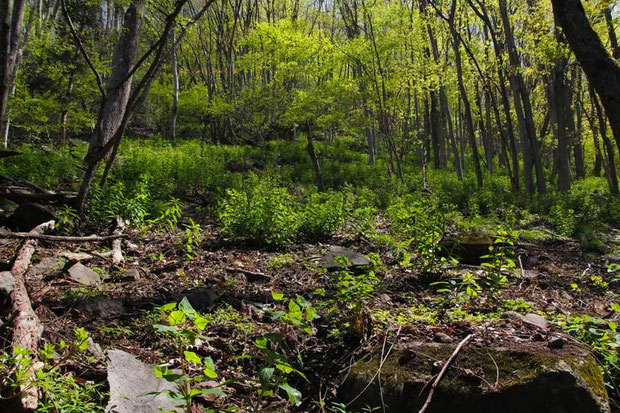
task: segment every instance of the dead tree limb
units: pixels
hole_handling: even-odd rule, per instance
[[[432,400],[435,390],[445,375],[449,367],[464,346],[473,338],[474,334],[470,334],[458,344],[454,351],[442,368],[440,372],[437,377],[433,383],[426,400],[423,406],[419,411],[419,413],[425,413]]]
[[[99,242],[125,238],[129,236],[126,234],[115,234],[103,236],[94,235],[82,236],[60,236],[39,234],[31,232],[27,233],[23,232],[0,232],[0,239],[26,239],[50,241],[63,242]]]
[[[35,373],[34,369],[39,341],[43,332],[43,327],[37,315],[34,311],[26,288],[24,276],[28,269],[37,243],[37,239],[27,239],[22,245],[18,251],[11,270],[14,281],[14,290],[12,295],[13,331],[12,345],[13,349],[20,348],[30,351],[34,360],[27,374],[33,379]],[[38,405],[38,389],[34,386],[26,384],[21,386],[21,403],[24,411],[35,411]],[[39,235],[54,228],[54,221],[49,221],[38,226],[31,231],[31,235]]]
[[[112,241],[112,261],[113,265],[117,265],[121,264],[124,260],[122,249],[122,244],[120,238],[114,238]],[[115,217],[112,235],[121,236],[123,230],[125,226],[123,219],[118,216]]]

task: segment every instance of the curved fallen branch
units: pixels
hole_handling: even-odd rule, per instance
[[[7,239],[26,239],[39,240],[63,242],[98,242],[119,239],[128,237],[128,234],[115,234],[103,236],[94,235],[84,236],[63,236],[47,235],[30,232],[27,233],[23,232],[0,232],[0,239],[4,238]]]
[[[425,413],[429,406],[432,400],[434,393],[435,389],[436,389],[446,373],[449,367],[464,346],[473,338],[475,334],[470,334],[458,344],[454,351],[442,368],[440,372],[435,380],[432,385],[427,398],[423,406],[419,411],[419,413]]]
[[[35,374],[34,367],[37,356],[38,344],[43,332],[43,327],[37,315],[34,311],[26,288],[24,276],[28,269],[37,243],[36,239],[27,239],[19,249],[11,269],[11,273],[14,279],[14,290],[12,294],[13,329],[12,348],[14,349],[18,347],[30,351],[34,360],[29,368],[28,374],[32,379]],[[21,386],[21,403],[24,411],[35,411],[38,405],[38,387],[29,385],[27,379],[26,384]],[[31,231],[30,235],[39,235],[54,228],[54,221],[49,221],[38,226]]]

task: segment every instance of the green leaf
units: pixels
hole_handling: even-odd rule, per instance
[[[203,331],[206,327],[208,323],[208,321],[205,317],[199,316],[198,316],[194,319],[194,323],[196,327],[199,331]]]
[[[272,297],[275,301],[279,301],[283,300],[285,294],[273,291],[271,293]]]
[[[271,379],[273,377],[274,369],[273,367],[264,367],[259,370],[259,376],[262,382],[268,383]]]
[[[319,318],[319,316],[315,309],[311,306],[307,306],[305,311],[306,313],[306,320],[310,322],[318,318]]]
[[[167,312],[172,310],[177,307],[176,306],[177,304],[173,302],[174,303],[169,303],[161,306],[160,305],[159,310],[163,312]]]
[[[287,383],[283,383],[278,386],[278,387],[286,392],[289,398],[289,400],[293,405],[297,405],[301,403],[301,399],[302,395],[300,391],[292,387]]]
[[[169,324],[173,326],[177,325],[182,324],[186,321],[186,316],[184,312],[182,311],[176,310],[171,312],[168,318]]]
[[[202,360],[199,358],[195,352],[188,351],[184,351],[184,355],[186,360],[191,363],[202,364]]]
[[[159,324],[157,324],[153,325],[153,327],[157,332],[164,333],[169,333],[176,334],[178,330],[176,327],[172,326],[163,325]]]
[[[195,310],[194,309],[187,298],[188,297],[184,297],[181,301],[178,306],[178,309],[184,312],[187,316],[191,317],[195,314]]]
[[[217,374],[215,370],[215,365],[211,357],[205,357],[204,362],[205,368],[203,372],[207,377],[212,379],[217,377]]]

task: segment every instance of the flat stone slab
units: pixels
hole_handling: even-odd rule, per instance
[[[93,270],[78,262],[69,268],[68,273],[68,278],[73,281],[83,285],[95,285],[101,282],[101,278],[99,274]]]
[[[491,413],[503,412],[512,413],[610,413],[610,407],[602,372],[596,360],[588,353],[576,347],[552,350],[545,347],[521,348],[513,345],[509,348],[477,346],[470,342],[460,352],[435,391],[428,412]],[[369,407],[381,407],[383,402],[388,413],[417,412],[424,404],[433,380],[445,362],[454,351],[456,344],[428,343],[413,343],[407,345],[401,344],[391,352],[381,368],[381,386],[377,382],[376,376],[381,360],[381,351],[355,363],[338,393],[341,401],[346,403],[359,396],[349,407],[354,411]]]
[[[166,412],[182,412],[183,409],[176,407],[183,402],[173,401],[163,394],[155,395],[146,395],[150,392],[157,392],[165,390],[175,390],[175,385],[162,379],[157,378],[154,373],[154,365],[144,363],[135,358],[132,354],[119,350],[109,350],[108,354],[110,361],[108,365],[108,380],[110,391],[110,398],[106,409],[106,413],[152,413],[161,411]]]
[[[181,296],[179,297],[179,301],[185,296],[196,311],[203,311],[207,309],[214,304],[221,295],[217,291],[212,288],[202,286],[204,287],[198,287],[192,290],[186,292]]]
[[[329,271],[335,271],[340,269],[340,265],[336,261],[336,257],[344,257],[348,259],[349,263],[349,268],[365,267],[371,264],[370,260],[365,255],[339,246],[331,246],[323,257],[318,261],[321,266]]]
[[[121,317],[127,313],[123,301],[100,296],[89,298],[81,302],[76,307],[85,314],[95,319],[113,319]]]
[[[64,267],[65,263],[60,259],[56,257],[43,257],[41,261],[30,268],[30,274],[36,278],[40,278],[48,276],[59,273]]]
[[[4,307],[5,304],[9,302],[11,294],[13,293],[15,286],[15,281],[13,276],[10,271],[4,271],[0,273],[0,308]]]
[[[544,332],[548,332],[548,323],[546,319],[542,316],[538,314],[533,313],[529,313],[522,317],[523,323],[530,326],[537,328]]]

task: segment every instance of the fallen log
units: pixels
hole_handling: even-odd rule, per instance
[[[43,332],[43,327],[37,315],[34,311],[26,288],[24,276],[28,269],[37,243],[37,239],[27,239],[19,249],[12,266],[11,273],[14,279],[14,290],[12,296],[13,330],[12,349],[21,348],[31,352],[33,359],[32,363],[27,372],[28,378],[34,378],[39,341]],[[34,386],[28,384],[29,380],[25,380],[27,384],[20,386],[22,408],[26,411],[35,411],[38,405],[38,389]],[[31,235],[39,235],[54,228],[54,221],[49,221],[38,226],[31,231]]]
[[[0,232],[0,239],[28,239],[63,242],[99,242],[127,238],[128,234],[116,234],[101,236],[97,235],[79,236],[61,236],[38,234],[31,232]]]
[[[73,194],[55,193],[40,193],[18,192],[1,192],[0,196],[11,200],[15,202],[26,202],[30,201],[35,202],[57,202],[66,204],[70,204],[77,196]]]

